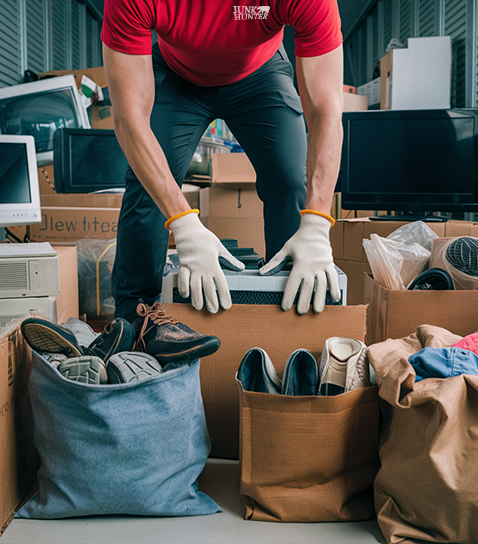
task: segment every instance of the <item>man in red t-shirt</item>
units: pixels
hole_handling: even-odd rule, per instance
[[[115,114],[115,132],[130,165],[118,228],[117,254],[111,284],[116,303],[116,315],[128,319],[139,329],[137,306],[141,300],[141,316],[147,318],[151,339],[166,318],[154,303],[159,300],[168,239],[168,228],[173,232],[180,264],[179,291],[184,298],[190,296],[195,309],[207,308],[212,313],[231,307],[229,290],[220,263],[236,271],[244,267],[198,219],[198,210],[191,210],[180,188],[196,147],[210,122],[217,118],[224,119],[251,160],[257,174],[256,189],[264,205],[266,263],[259,274],[274,274],[292,259],[293,263],[282,301],[282,309],[290,310],[300,288],[297,310],[301,315],[309,310],[323,311],[327,287],[335,302],[341,297],[328,232],[333,221],[329,214],[339,168],[342,139],[342,91],[343,77],[342,40],[337,0],[106,0],[102,35],[106,75]],[[285,24],[294,26],[297,76],[300,99],[293,85],[293,71],[281,44]],[[202,339],[188,328],[182,341],[190,334],[191,345],[201,346]],[[152,28],[158,34],[158,42],[152,47]]]

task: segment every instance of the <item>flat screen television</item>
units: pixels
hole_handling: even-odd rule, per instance
[[[100,129],[73,129],[61,128],[54,135],[54,180],[56,193],[87,193],[112,190],[125,188],[125,174],[128,167],[128,162],[116,138],[114,130]]]
[[[34,136],[0,135],[0,227],[8,227],[20,225],[28,225],[41,222],[41,216],[39,186]]]
[[[86,108],[82,105],[81,98],[73,75],[66,75],[3,88],[0,89],[0,133],[16,135],[32,135],[35,139],[37,155],[37,164],[42,165],[53,163],[53,140],[54,134],[60,127],[77,128],[91,128]]]
[[[412,218],[438,221],[437,212],[478,212],[478,109],[465,108],[461,109],[427,110],[403,110],[348,112],[343,114],[344,137],[340,175],[341,205],[344,210],[387,210],[396,212],[391,219]]]

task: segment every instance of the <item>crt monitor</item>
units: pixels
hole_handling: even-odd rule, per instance
[[[427,110],[397,110],[350,112],[343,114],[344,137],[340,178],[340,185],[342,196],[342,208],[346,210],[388,210],[399,213],[418,216],[423,213],[423,220],[433,212],[478,212],[478,108]]]
[[[36,158],[35,142],[33,136],[0,135],[0,227],[7,227],[21,225],[28,225],[41,222],[41,216],[39,186]]]
[[[74,76],[70,75],[55,77],[3,88],[0,89],[0,133],[18,135],[32,135],[35,139],[37,154],[37,163],[41,165],[53,163],[53,140],[54,134],[60,127],[79,128],[90,128],[87,109],[83,106]]]
[[[128,162],[116,138],[114,130],[102,129],[72,129],[62,128],[55,133],[54,142],[54,177],[55,189],[57,193],[89,193],[93,192],[122,190],[125,185],[125,174],[128,167]]]

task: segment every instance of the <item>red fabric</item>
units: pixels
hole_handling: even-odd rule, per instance
[[[450,347],[457,347],[471,351],[478,355],[478,333],[472,333],[456,343]]]
[[[160,49],[168,65],[177,73],[189,81],[202,86],[212,86],[229,84],[244,78],[260,67],[272,57],[281,44],[284,24],[293,25],[295,32],[296,55],[302,57],[319,56],[336,49],[342,41],[337,0],[105,0],[102,40],[110,48],[127,54],[150,55],[152,45],[151,28],[158,32]]]

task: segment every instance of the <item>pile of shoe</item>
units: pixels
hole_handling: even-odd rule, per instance
[[[151,306],[141,303],[137,307],[138,318],[132,323],[122,318],[116,318],[105,326],[101,334],[95,333],[88,324],[75,318],[71,318],[62,326],[45,319],[34,317],[25,319],[21,325],[22,334],[29,346],[51,364],[66,378],[77,382],[94,385],[128,383],[146,378],[185,365],[191,365],[201,357],[215,352],[221,346],[218,337],[199,334],[173,319],[156,303]]]
[[[356,339],[339,337],[332,337],[327,339],[321,357],[319,367],[312,353],[305,349],[297,349],[287,359],[281,379],[278,375],[270,358],[263,349],[256,347],[249,350],[242,360],[238,370],[237,377],[246,391],[297,396],[317,395],[322,396],[333,396],[353,390],[370,386],[376,383],[375,375],[367,360],[367,349],[364,343]]]

